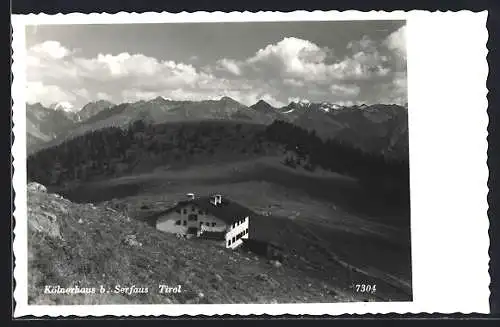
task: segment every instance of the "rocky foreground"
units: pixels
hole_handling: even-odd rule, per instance
[[[309,302],[342,302],[355,300],[351,294],[346,294],[334,286],[311,278],[281,262],[271,261],[240,250],[233,251],[205,240],[186,240],[158,231],[146,224],[104,205],[76,204],[56,194],[50,194],[42,184],[30,183],[28,189],[29,304],[103,304],[202,303],[278,303]]]

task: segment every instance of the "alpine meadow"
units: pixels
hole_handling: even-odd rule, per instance
[[[30,304],[295,303],[386,301],[412,301],[408,115],[404,21],[327,21],[323,22],[278,22],[28,26],[27,31],[27,71],[29,100],[26,106],[28,201],[28,291]],[[99,295],[98,287],[108,290]]]

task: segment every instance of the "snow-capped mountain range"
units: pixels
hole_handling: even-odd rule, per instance
[[[325,139],[336,138],[370,151],[376,151],[390,140],[394,147],[402,147],[402,152],[407,152],[407,131],[408,125],[407,106],[377,104],[370,105],[345,106],[326,102],[316,103],[305,101],[297,101],[280,108],[275,108],[262,99],[251,106],[247,106],[229,97],[223,97],[218,100],[188,101],[178,101],[159,96],[148,101],[140,101],[115,105],[109,101],[101,100],[89,103],[77,112],[69,103],[61,102],[46,108],[40,104],[27,105],[27,113],[28,139],[30,144],[38,145],[54,139],[63,139],[110,126],[125,127],[133,121],[142,120],[152,123],[161,123],[203,120],[234,120],[262,124],[269,124],[276,120],[287,121],[309,130],[314,130],[318,136]]]

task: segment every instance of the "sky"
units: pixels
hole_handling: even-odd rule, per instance
[[[405,21],[329,21],[323,22],[262,22],[206,23],[76,25],[42,25],[26,27],[27,65],[27,91],[29,103],[41,102],[45,107],[55,103],[63,103],[75,110],[81,109],[86,103],[103,99],[118,103],[152,99],[159,96],[176,100],[194,100],[217,99],[228,96],[248,106],[262,99],[277,107],[283,106],[293,101],[329,102],[344,105],[356,104],[389,103],[407,103]]]

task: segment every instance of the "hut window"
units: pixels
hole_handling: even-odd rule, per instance
[[[191,207],[191,211],[194,212],[195,212],[195,208],[193,207]]]
[[[183,222],[184,227],[185,226],[187,225],[187,221],[185,219]]]
[[[236,239],[235,238],[234,236],[232,239],[233,244],[234,243]]]
[[[185,207],[183,210],[184,215],[185,214],[187,213],[187,209]]]
[[[181,223],[180,219],[179,221],[178,219],[175,224],[178,225],[182,224]]]
[[[212,222],[212,227],[216,226],[216,223],[214,222]]]
[[[228,240],[228,246],[232,245],[231,244],[231,240]]]

